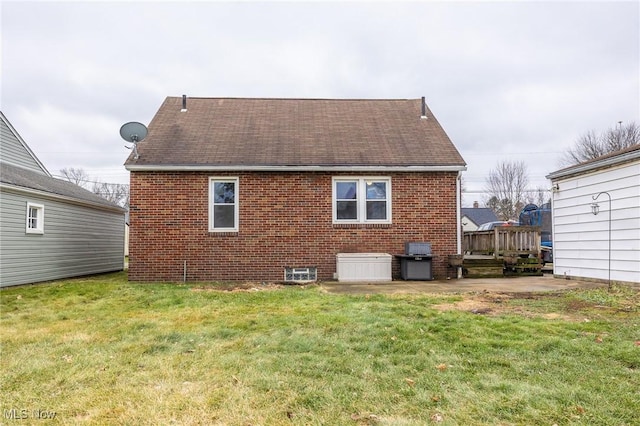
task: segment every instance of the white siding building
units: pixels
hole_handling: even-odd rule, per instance
[[[627,283],[640,283],[640,144],[552,173],[546,177],[552,181],[554,273],[556,277],[578,278]],[[591,208],[595,202],[600,212],[595,216]]]

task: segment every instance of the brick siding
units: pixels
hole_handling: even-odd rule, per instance
[[[192,172],[136,172],[131,173],[130,200],[130,238],[129,279],[135,281],[182,281],[186,261],[187,281],[240,280],[276,281],[283,280],[285,267],[317,267],[319,280],[332,280],[336,269],[336,254],[343,252],[378,252],[402,254],[405,241],[430,242],[434,253],[433,272],[435,278],[445,278],[447,271],[447,255],[456,253],[456,172],[406,173],[371,174],[391,177],[392,197],[392,225],[332,225],[332,176],[367,176],[359,173],[307,172],[252,172],[234,173]],[[213,177],[239,177],[239,231],[235,233],[213,233],[208,231],[208,198],[209,180]],[[399,278],[399,262],[393,258],[393,277]]]

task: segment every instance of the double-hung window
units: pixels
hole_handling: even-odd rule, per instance
[[[44,234],[44,205],[38,204],[28,202],[26,209],[26,233],[39,234]]]
[[[238,178],[232,177],[217,178],[211,177],[209,184],[209,232],[234,232],[238,231],[238,214],[239,210],[238,197]]]
[[[334,177],[333,182],[333,223],[391,223],[391,179],[387,177]]]

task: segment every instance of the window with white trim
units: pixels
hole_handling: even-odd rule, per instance
[[[44,234],[44,205],[27,202],[26,211],[26,233],[40,234]]]
[[[230,177],[219,178],[211,177],[209,184],[209,232],[234,232],[238,231],[238,214],[239,210],[238,199],[238,184],[239,180],[237,177],[229,178]]]
[[[387,177],[333,177],[333,223],[391,223],[391,179]]]

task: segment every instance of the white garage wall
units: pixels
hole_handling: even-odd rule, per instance
[[[609,217],[611,217],[611,281],[640,282],[640,160],[575,176],[553,180],[553,185],[558,185],[558,189],[553,195],[553,207],[554,275],[559,276],[588,278],[602,280],[609,280]],[[604,190],[611,195],[611,208],[607,194],[602,194],[596,201],[600,207],[600,214],[592,215],[591,204],[595,201],[591,198]]]

